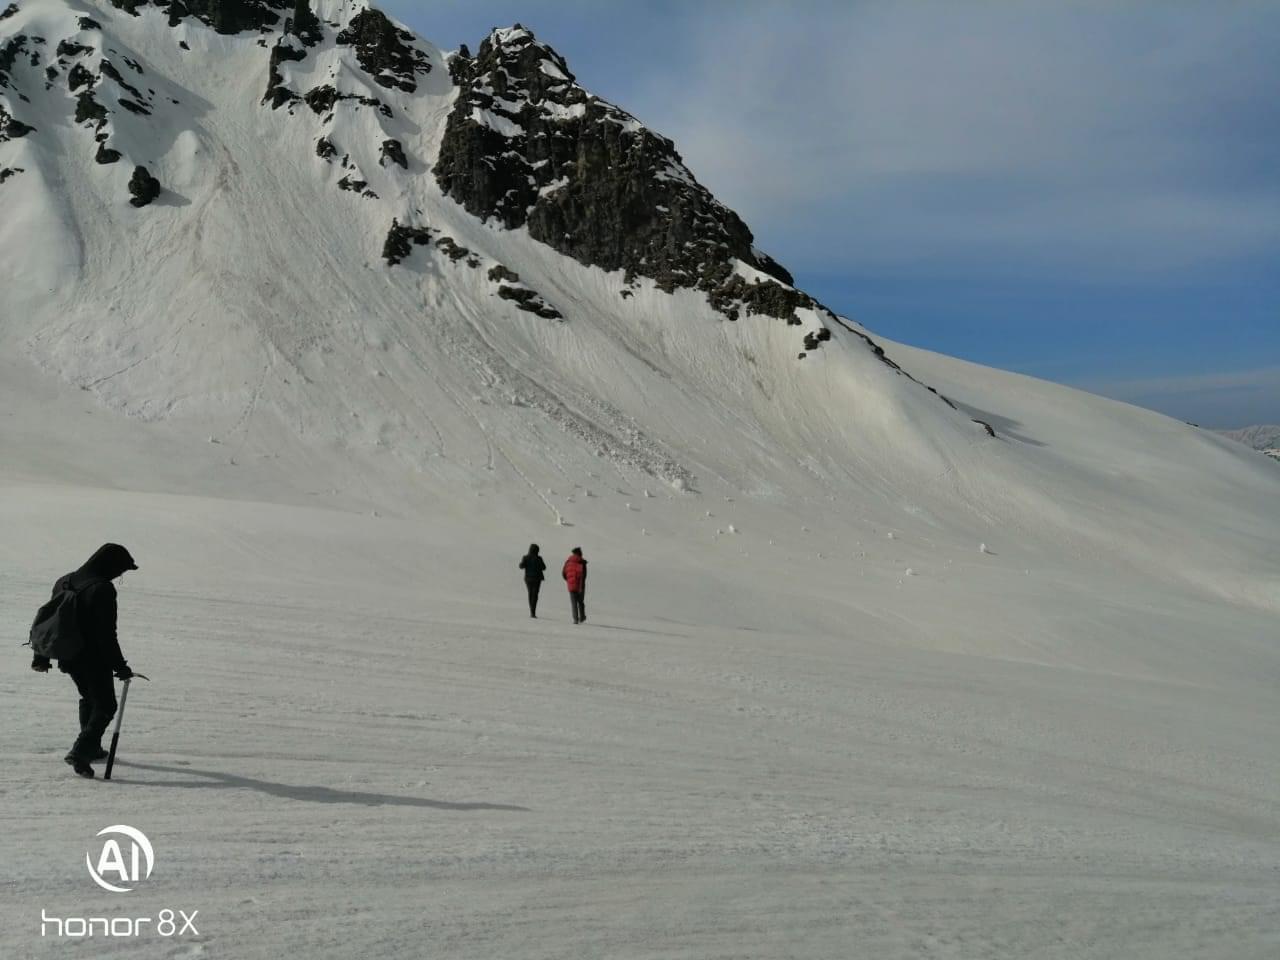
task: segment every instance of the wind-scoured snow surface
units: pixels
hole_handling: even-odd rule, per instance
[[[1280,699],[1280,470],[1235,442],[1134,407],[882,341],[809,303],[787,320],[743,309],[735,322],[698,290],[585,266],[444,196],[431,172],[458,91],[441,51],[411,37],[389,58],[356,39],[384,34],[352,4],[321,2],[314,30],[281,41],[283,24],[228,35],[155,6],[22,0],[0,22],[0,106],[18,123],[1,145],[0,243],[0,611],[13,645],[1,663],[0,956],[419,958],[1269,958],[1280,955]],[[52,583],[106,541],[124,542],[140,562],[120,587],[121,644],[136,670],[114,782],[81,782],[61,762],[77,725],[72,683],[31,673],[20,640]],[[199,938],[67,941],[41,932],[41,909],[54,916],[153,916],[162,909],[198,910]],[[144,830],[157,850],[153,876],[127,896],[99,891],[83,865],[97,831],[120,822]],[[571,627],[558,564],[578,544],[591,561],[586,624]],[[539,620],[529,620],[516,562],[534,540],[550,564]],[[740,261],[738,294],[767,277]]]

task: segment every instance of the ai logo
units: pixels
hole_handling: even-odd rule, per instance
[[[86,865],[94,882],[107,891],[121,893],[130,892],[136,884],[150,876],[154,863],[154,854],[150,840],[140,831],[128,825],[117,825],[104,828],[97,836],[120,835],[128,845],[123,849],[120,842],[113,836],[105,841],[98,856],[96,868],[92,858],[92,851],[86,853]],[[118,885],[107,880],[108,876],[118,881]],[[141,871],[145,862],[145,872]]]

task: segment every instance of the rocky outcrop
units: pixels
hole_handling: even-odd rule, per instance
[[[268,85],[263,97],[263,103],[270,103],[273,110],[278,109],[284,105],[302,99],[297,93],[289,89],[285,84],[281,68],[285,62],[300,62],[306,59],[307,51],[299,47],[292,37],[285,36],[272,48],[268,68]]]
[[[716,308],[729,317],[742,309],[790,318],[798,306],[816,306],[815,301],[791,287],[791,277],[780,265],[754,248],[751,232],[737,215],[715,199],[688,171],[671,141],[648,130],[632,116],[580,88],[562,58],[520,25],[491,33],[472,59],[464,48],[450,63],[451,74],[462,88],[448,123],[434,175],[445,192],[482,220],[495,219],[508,228],[526,227],[531,236],[580,262],[653,279],[661,289],[694,288],[707,292]],[[749,265],[765,276],[751,284],[733,273],[735,260]]]
[[[162,188],[160,182],[143,166],[137,166],[131,178],[128,186],[129,192],[132,196],[131,205],[138,208],[145,207],[154,201],[159,195]]]
[[[381,144],[379,165],[385,167],[390,163],[394,163],[404,169],[408,170],[408,161],[401,143],[394,139],[388,139]]]
[[[247,30],[260,31],[279,24],[284,13],[293,7],[293,0],[110,0],[112,7],[138,17],[140,8],[149,5],[168,8],[170,26],[177,26],[187,17],[193,17],[223,34],[235,34]]]
[[[0,44],[0,89],[10,89],[14,86],[11,73],[19,57],[26,52],[28,47],[28,38],[24,35],[17,35]]]
[[[339,179],[337,186],[342,190],[355,193],[367,199],[378,199],[378,194],[370,188],[368,182],[358,176],[346,175],[340,181]]]
[[[104,142],[99,142],[95,155],[95,162],[102,165],[114,164],[120,160],[122,156],[120,152],[114,149],[107,147]]]
[[[512,286],[503,284],[498,287],[497,294],[500,298],[513,301],[519,309],[547,319],[562,319],[562,314],[548,303],[535,291],[524,286]]]
[[[432,231],[426,227],[412,227],[401,223],[395,219],[388,233],[381,256],[390,266],[398,265],[410,256],[414,245],[424,246],[430,243],[432,238]]]
[[[81,64],[77,63],[72,68],[68,74],[68,89],[72,92],[78,91],[81,87],[88,86],[92,86],[95,82],[93,74]]]
[[[77,124],[81,124],[92,121],[96,124],[101,124],[106,122],[108,115],[106,108],[96,100],[92,87],[81,92],[77,98],[74,117]]]
[[[14,118],[2,107],[0,107],[0,142],[23,138],[37,129]]]
[[[340,45],[354,46],[360,67],[378,84],[387,88],[397,88],[409,93],[417,91],[417,78],[430,72],[431,66],[426,54],[417,48],[415,35],[397,27],[380,10],[366,9],[351,19],[347,28],[337,35],[336,42]]]

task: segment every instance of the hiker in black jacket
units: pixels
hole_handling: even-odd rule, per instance
[[[117,593],[112,581],[127,571],[139,569],[124,546],[108,543],[99,548],[83,566],[59,579],[53,590],[55,596],[65,588],[75,591],[76,614],[84,644],[84,650],[71,660],[59,659],[59,670],[72,676],[80,695],[79,708],[80,732],[65,760],[82,776],[93,777],[90,761],[105,759],[106,753],[101,744],[102,737],[118,708],[112,675],[124,680],[134,674],[120,651],[117,635]],[[47,657],[35,655],[32,670],[47,672],[52,664]]]
[[[528,594],[528,598],[531,618],[536,618],[536,609],[541,585],[544,579],[546,564],[539,555],[540,551],[538,544],[531,544],[528,552],[520,561],[519,568],[525,571],[524,576]]]

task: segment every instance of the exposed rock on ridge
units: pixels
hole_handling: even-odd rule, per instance
[[[739,305],[777,317],[790,317],[797,306],[813,306],[813,300],[790,287],[791,277],[780,265],[754,248],[751,232],[737,215],[715,199],[688,171],[671,141],[647,129],[632,116],[580,88],[562,57],[520,26],[492,32],[472,59],[464,48],[450,64],[451,75],[463,87],[447,125],[435,174],[444,192],[481,219],[496,219],[509,229],[525,226],[534,238],[583,263],[653,279],[661,289],[695,288],[708,292],[715,307],[728,315]],[[772,279],[752,284],[732,276],[735,259],[750,265]]]

